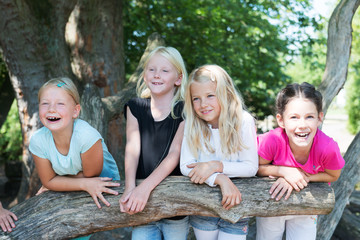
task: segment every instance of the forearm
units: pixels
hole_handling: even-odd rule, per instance
[[[43,185],[48,189],[54,191],[84,191],[85,189],[86,180],[87,178],[76,177],[62,176],[58,176],[58,175],[46,182],[43,182]]]
[[[136,161],[131,161],[128,159],[126,160],[125,161],[125,189],[132,189],[136,187],[136,175],[138,164],[138,160]]]
[[[316,174],[312,174],[308,176],[311,183],[312,182],[334,182],[339,178],[340,174],[340,170],[338,171],[332,171],[336,173],[334,174],[330,174],[326,172],[320,172]]]
[[[173,171],[178,164],[179,162],[179,153],[173,153],[169,152],[168,156],[164,159],[158,167],[145,179],[144,180],[140,185],[144,186],[151,191],[159,184]]]
[[[257,161],[253,161],[247,160],[249,161],[237,162],[223,162],[223,169],[222,173],[225,174],[230,177],[251,177],[255,176],[258,170],[258,165]]]
[[[264,164],[266,165],[259,165],[258,172],[257,171],[257,176],[264,177],[269,176],[282,177],[279,172],[279,166],[268,164]]]

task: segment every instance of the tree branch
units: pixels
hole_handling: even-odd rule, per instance
[[[328,214],[334,206],[334,193],[327,183],[312,183],[302,191],[293,193],[287,201],[283,200],[278,202],[270,198],[269,190],[274,180],[266,178],[233,179],[242,194],[242,203],[228,211],[223,209],[220,203],[222,198],[219,187],[212,188],[205,185],[192,184],[187,177],[168,177],[153,191],[143,212],[133,215],[119,212],[119,196],[107,195],[106,198],[111,204],[110,208],[105,206],[101,209],[97,209],[91,197],[85,192],[47,192],[29,199],[17,205],[11,209],[18,217],[15,230],[10,233],[0,234],[0,239],[57,239],[72,238],[100,231],[109,230],[121,227],[140,225],[153,221],[174,216],[192,215],[218,216],[231,222],[237,222],[241,217],[258,216],[271,216],[301,214]],[[123,183],[117,190],[121,195],[124,190]]]

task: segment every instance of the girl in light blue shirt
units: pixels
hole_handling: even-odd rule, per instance
[[[111,182],[111,180],[120,180],[118,169],[114,159],[108,151],[103,139],[98,131],[86,122],[77,118],[80,112],[80,98],[75,85],[69,78],[55,78],[44,84],[40,89],[38,94],[39,106],[39,117],[44,127],[36,131],[30,140],[30,144],[29,149],[34,159],[37,170],[43,186],[40,192],[48,189],[55,191],[85,191],[90,194],[98,208],[101,208],[99,198],[107,207],[111,204],[106,200],[102,194],[104,192],[111,194],[118,195],[118,193],[108,187],[119,186],[119,183]]]

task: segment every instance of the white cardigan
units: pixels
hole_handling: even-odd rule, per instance
[[[216,151],[213,153],[199,151],[198,155],[198,159],[196,159],[191,152],[187,142],[187,138],[185,134],[182,143],[180,161],[180,168],[183,175],[188,176],[192,168],[188,168],[187,165],[198,162],[218,161],[222,161],[223,165],[223,173],[229,177],[251,177],[256,175],[258,168],[258,162],[257,143],[255,122],[252,116],[248,112],[244,111],[243,112],[241,135],[243,142],[247,148],[235,154],[232,154],[230,158],[224,159],[222,156],[219,133],[218,129],[213,129],[209,126],[212,134],[210,140],[211,144]],[[208,185],[213,187],[217,185],[214,184],[216,177],[219,173],[214,173],[205,181]]]

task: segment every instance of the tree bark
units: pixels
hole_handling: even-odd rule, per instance
[[[332,100],[344,85],[347,77],[348,64],[351,50],[352,34],[352,20],[354,15],[360,4],[360,0],[343,0],[338,4],[331,17],[329,22],[328,33],[326,68],[324,73],[323,80],[318,89],[322,92],[323,98],[324,112],[326,112]],[[360,138],[358,133],[349,147],[344,157],[346,164],[339,179],[332,185],[334,189],[336,198],[335,210],[329,215],[320,217],[318,223],[318,230],[317,235],[318,239],[325,240],[330,239],[340,219],[351,194],[354,189],[355,185],[359,180],[360,172],[357,167],[360,163]]]
[[[360,170],[357,166],[359,166],[360,160],[360,133],[358,133],[353,141],[349,147],[344,157],[346,164],[342,171],[340,178],[334,183],[332,185],[334,189],[336,201],[334,209],[330,215],[319,217],[318,231],[317,238],[324,240],[330,239],[337,225],[341,218],[343,212],[349,200],[349,198],[354,189],[355,184],[359,182]]]
[[[14,202],[20,202],[35,193],[31,191],[37,188],[31,187],[37,184],[38,180],[33,170],[34,166],[31,156],[28,150],[29,140],[34,131],[39,128],[40,124],[38,117],[37,91],[45,81],[55,76],[71,76],[71,68],[69,58],[64,36],[61,30],[64,29],[72,4],[77,1],[66,1],[66,5],[61,1],[51,1],[52,4],[46,1],[28,1],[0,0],[0,7],[1,16],[0,21],[0,47],[2,48],[4,60],[7,66],[12,84],[14,88],[18,106],[23,138],[23,178],[18,199]]]
[[[266,178],[233,179],[242,194],[242,203],[227,211],[221,207],[221,192],[219,187],[211,188],[204,184],[200,185],[191,183],[188,177],[168,177],[152,192],[144,211],[134,215],[119,212],[119,196],[110,195],[104,196],[111,204],[110,208],[105,206],[101,209],[97,209],[91,197],[85,192],[47,192],[29,199],[10,209],[17,215],[19,219],[13,232],[0,235],[0,239],[67,239],[87,235],[91,233],[123,227],[139,225],[165,218],[176,216],[194,215],[217,216],[231,222],[235,222],[244,217],[257,216],[271,216],[301,214],[328,214],[334,206],[334,193],[327,183],[310,183],[308,187],[301,191],[293,194],[287,201],[283,200],[278,202],[270,198],[269,189],[274,180]],[[121,194],[124,190],[123,183],[121,187],[115,188]]]
[[[352,37],[352,20],[355,13],[360,4],[360,0],[343,0],[337,5],[330,18],[328,28],[327,53],[326,65],[322,81],[318,89],[322,92],[323,98],[323,111],[326,112],[333,99],[343,87],[346,81],[348,69],[348,65],[351,51]]]

